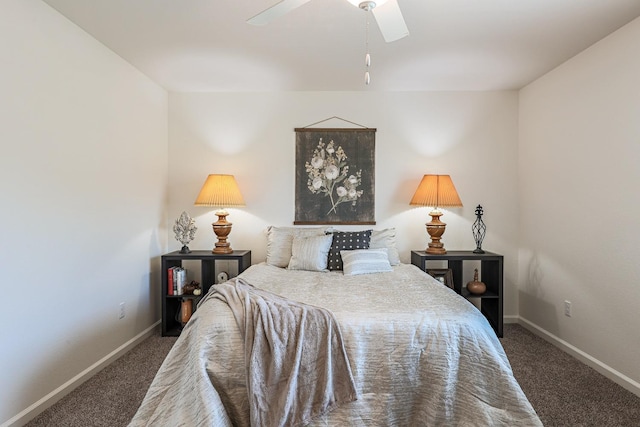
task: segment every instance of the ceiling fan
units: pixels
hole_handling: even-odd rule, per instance
[[[398,4],[396,0],[383,0],[371,1],[347,0],[353,5],[367,11],[372,11],[379,28],[386,42],[392,42],[407,36],[409,32]],[[251,18],[246,21],[254,25],[264,25],[277,18],[307,3],[312,0],[281,0],[281,1]]]

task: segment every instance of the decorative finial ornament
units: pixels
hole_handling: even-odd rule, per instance
[[[483,221],[482,222],[483,209],[481,205],[478,205],[475,211],[476,219],[472,227],[473,234],[476,245],[476,249],[472,252],[474,253],[482,254],[486,252],[482,248],[482,242],[485,236],[486,232],[486,227]]]
[[[187,245],[191,241],[194,239],[197,228],[194,224],[195,220],[191,218],[187,213],[183,211],[179,218],[175,222],[173,229],[176,238],[183,246],[179,253],[187,254],[191,252]]]

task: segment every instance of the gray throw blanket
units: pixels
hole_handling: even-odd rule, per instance
[[[231,309],[244,339],[247,386],[249,394],[251,425],[264,427],[306,425],[315,417],[335,408],[340,404],[357,400],[357,394],[349,362],[345,351],[339,326],[331,312],[325,309],[292,301],[278,295],[256,288],[242,279],[235,278],[225,283],[213,286],[209,295],[225,301]]]

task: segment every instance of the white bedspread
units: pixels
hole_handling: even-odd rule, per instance
[[[311,425],[324,426],[538,426],[542,424],[513,376],[508,360],[496,335],[486,320],[473,305],[411,264],[396,266],[393,272],[356,276],[344,276],[341,272],[319,273],[287,270],[260,264],[248,269],[240,276],[255,286],[293,300],[330,309],[339,322],[359,397],[357,401],[342,405],[330,413],[315,419]],[[161,367],[131,425],[176,426],[250,426],[242,338],[231,312],[222,301],[210,299],[199,307]]]

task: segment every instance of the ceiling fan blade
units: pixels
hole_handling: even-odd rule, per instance
[[[409,35],[409,32],[398,4],[396,0],[389,0],[382,4],[372,9],[373,14],[380,30],[386,42],[393,42]]]
[[[297,8],[310,1],[311,0],[281,0],[280,2],[247,20],[248,23],[254,25],[264,25],[277,18]]]

